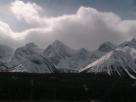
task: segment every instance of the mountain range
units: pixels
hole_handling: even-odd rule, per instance
[[[33,43],[29,43],[15,50],[8,46],[2,45],[0,45],[0,71],[3,72],[18,72],[39,73],[58,73],[56,72],[63,73],[105,73],[109,75],[119,75],[117,76],[127,75],[132,78],[136,78],[135,76],[136,68],[136,40],[135,38],[129,41],[126,41],[116,46],[110,42],[105,42],[99,46],[99,48],[93,51],[90,51],[84,48],[78,49],[73,49],[68,46],[60,41],[56,40],[46,48],[44,49],[40,49],[37,45]]]
[[[121,76],[125,75],[126,77],[126,75],[134,79],[136,79],[135,72],[136,74],[136,39],[131,39],[133,40],[124,42],[118,46],[116,47],[112,50],[104,55],[100,58],[89,64],[85,67],[79,70],[79,72],[90,73],[105,73],[109,75],[116,75]]]

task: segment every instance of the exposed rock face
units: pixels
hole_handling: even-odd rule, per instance
[[[120,48],[116,48],[116,49],[108,53],[97,60],[90,64],[84,68],[79,70],[79,72],[94,73],[108,73],[106,74],[111,75],[115,74],[120,76],[125,75],[127,75],[134,79],[136,79],[136,65],[135,61],[136,57],[136,49],[132,48],[131,48],[127,46],[127,47]]]
[[[13,57],[11,62],[9,63],[13,66],[15,66],[12,71],[12,72],[15,71],[13,72],[18,71],[18,72],[21,71],[19,72],[25,71],[23,72],[38,73],[51,73],[55,71],[55,68],[53,64],[52,64],[38,52],[40,52],[40,49],[33,43],[28,43],[30,44],[26,44],[24,47],[18,48],[15,52],[14,57]]]

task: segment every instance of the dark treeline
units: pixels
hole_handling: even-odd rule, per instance
[[[116,76],[117,75],[111,77],[107,75],[103,74],[83,74],[85,73],[79,74],[73,74],[75,73],[67,74],[43,74],[14,73],[0,73],[0,99],[3,100],[25,100],[29,101],[34,100],[55,100],[76,101],[81,101],[100,100],[106,102],[106,101],[111,102],[113,101],[118,102],[116,101],[126,102],[124,101],[132,102],[132,100],[136,99],[136,81],[126,76],[122,77]]]

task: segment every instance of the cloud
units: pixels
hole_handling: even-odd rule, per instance
[[[30,24],[33,23],[31,24],[36,23],[43,23],[41,22],[42,18],[40,16],[40,12],[44,11],[43,10],[42,8],[35,3],[28,2],[26,3],[23,1],[19,0],[15,0],[12,4],[11,2],[11,11],[14,13],[18,20],[24,20],[28,23]]]
[[[106,41],[110,41],[116,44],[117,44],[125,40],[129,39],[133,37],[136,37],[136,20],[125,20],[121,19],[118,15],[113,13],[114,12],[102,12],[90,7],[80,7],[76,13],[74,14],[69,14],[56,17],[49,17],[47,18],[45,13],[42,17],[41,11],[44,9],[35,3],[30,2],[26,2],[19,0],[15,0],[11,5],[11,10],[18,20],[22,21],[22,20],[29,24],[37,25],[37,27],[33,28],[27,29],[21,32],[16,32],[11,29],[9,25],[3,22],[0,23],[0,34],[1,32],[0,38],[5,35],[5,38],[9,38],[13,40],[14,43],[21,42],[18,44],[22,44],[30,42],[34,42],[42,47],[46,47],[48,44],[57,39],[62,41],[66,44],[74,48],[80,48],[84,47],[89,49],[92,50],[96,48],[102,43]]]
[[[49,41],[50,41],[57,39],[62,41],[68,45],[74,48],[79,48],[84,47],[90,49],[94,49],[99,46],[99,45],[105,41],[110,41],[117,44],[131,37],[130,33],[130,29],[135,23],[133,24],[132,22],[134,21],[124,21],[118,16],[117,15],[110,12],[101,12],[96,10],[96,9],[89,7],[80,7],[78,11],[74,14],[61,16],[48,19],[48,23],[49,27],[48,31],[44,28],[35,33],[33,32],[27,32],[29,33],[27,37],[26,36],[27,41],[31,41],[38,42],[40,46],[40,43],[42,42],[39,42],[41,38],[43,40],[42,44],[46,43]],[[48,40],[48,37],[50,37],[50,39]]]
[[[0,22],[0,44],[11,46],[14,48],[20,47],[19,46],[24,44],[25,43],[23,37],[24,39],[24,35],[22,32],[22,36],[20,32],[19,33],[12,31],[11,27],[6,23],[1,21]]]

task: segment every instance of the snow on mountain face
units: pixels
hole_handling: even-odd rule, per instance
[[[116,73],[117,75],[122,76],[123,74],[127,74],[129,76],[134,79],[136,79],[136,76],[134,75],[136,72],[136,64],[134,60],[135,58],[136,60],[136,49],[128,47],[123,47],[125,48],[118,48],[108,53],[99,59],[90,64],[84,68],[79,70],[79,72],[86,72],[101,73],[107,73],[108,75],[112,75]]]
[[[14,68],[14,69],[9,72],[28,72],[28,70],[24,68],[25,67],[21,64],[15,67]]]
[[[49,61],[50,59],[50,62],[54,64],[58,69],[64,69],[68,70],[77,68],[78,66],[76,65],[80,62],[76,62],[80,59],[78,58],[74,58],[80,55],[78,54],[77,56],[78,50],[75,50],[69,47],[61,42],[57,40],[54,42],[45,49],[43,54]],[[86,52],[82,52],[85,53],[87,52],[84,50],[82,50]],[[80,63],[82,63],[81,61]],[[83,55],[82,56],[83,58]]]
[[[119,47],[123,47],[128,46],[132,48],[135,48],[136,50],[136,39],[134,38],[130,41],[126,41],[119,45]]]
[[[74,54],[70,57],[67,57],[64,61],[63,59],[59,61],[61,62],[56,66],[59,68],[65,68],[73,70],[77,70],[82,67],[83,67],[89,63],[90,61],[89,53],[90,54],[86,49],[85,49],[83,48],[79,50]]]
[[[49,61],[42,56],[41,56],[39,52],[40,52],[40,50],[34,43],[30,43],[24,46],[25,47],[18,48],[15,52],[14,56],[10,63],[14,68],[11,70],[9,71],[13,72],[17,71],[22,72],[22,71],[26,72],[37,73],[50,73],[54,71],[55,69],[55,67],[50,63],[49,62]]]
[[[65,72],[67,71],[68,73],[71,69],[72,72],[76,72],[74,71],[78,70],[78,68],[84,67],[86,65],[90,62],[90,52],[83,48],[78,50],[75,50],[69,47],[61,42],[57,40],[54,42],[52,43],[54,44],[49,45],[44,51],[43,55],[52,63],[56,66],[58,70],[63,70]]]
[[[99,48],[100,49],[94,50],[96,51],[90,52],[88,51],[84,48],[78,50],[74,50],[71,48],[70,48],[61,42],[57,40],[53,43],[54,44],[49,45],[44,51],[43,55],[55,65],[56,65],[56,67],[60,69],[60,68],[62,69],[66,69],[70,70],[69,69],[73,70],[74,69],[79,70],[79,68],[83,67],[99,58],[105,54],[106,53],[110,51],[116,47],[112,44],[113,43],[107,42],[103,43]]]
[[[97,50],[91,52],[90,55],[90,61],[89,59],[90,63],[91,63],[100,58],[107,53],[115,49],[116,47],[110,42],[103,42],[105,43],[101,44]]]
[[[65,45],[61,42],[57,40],[54,42],[52,42],[54,43],[50,45],[44,50],[43,55],[47,58],[53,63],[56,65],[59,64],[61,59],[65,60],[66,58],[71,56],[75,51],[67,46]]]

